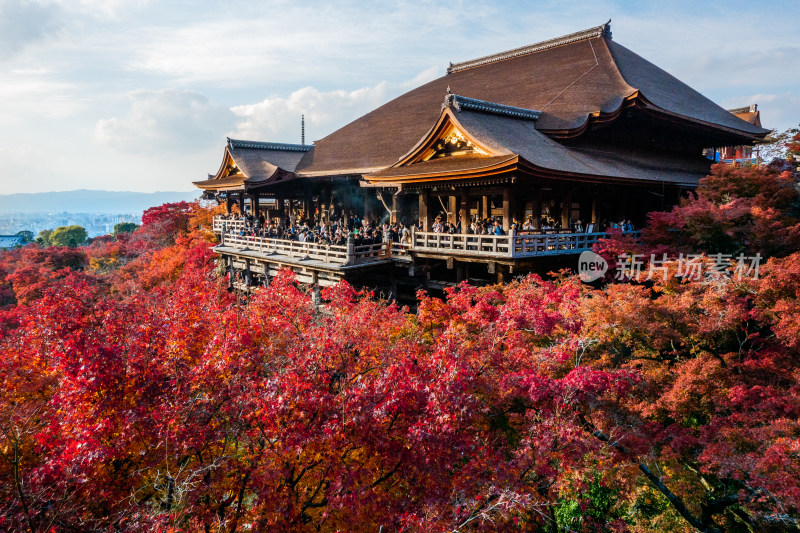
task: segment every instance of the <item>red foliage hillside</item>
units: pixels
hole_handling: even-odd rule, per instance
[[[17,531],[516,531],[683,531],[764,530],[797,527],[800,514],[800,254],[784,250],[762,268],[760,279],[686,280],[673,275],[651,284],[611,283],[596,289],[566,275],[548,281],[533,275],[504,286],[477,288],[462,284],[443,301],[420,294],[416,313],[363,295],[345,284],[323,291],[324,311],[313,306],[308,293],[284,273],[243,305],[215,273],[207,212],[194,205],[165,206],[151,213],[137,233],[75,250],[26,248],[0,256],[0,391],[0,530]],[[785,207],[780,175],[727,175],[718,171],[715,180],[746,180],[729,194],[751,199],[747,212]],[[744,247],[760,226],[748,219],[746,230],[734,225],[733,242]],[[792,227],[783,211],[776,216],[790,240]],[[707,195],[698,200],[718,206],[721,218],[723,199]]]

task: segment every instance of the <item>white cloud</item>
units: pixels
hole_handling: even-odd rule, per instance
[[[78,11],[87,14],[96,18],[119,19],[122,13],[131,9],[140,9],[146,6],[150,0],[80,0],[79,6],[75,7]]]
[[[58,6],[30,0],[0,0],[0,60],[5,60],[15,56],[28,46],[42,40],[59,28],[59,11]]]
[[[614,39],[729,108],[758,101],[764,125],[781,129],[796,125],[800,117],[800,48],[791,2],[775,0],[767,10],[741,0],[700,8],[687,2],[604,0],[589,3],[570,0],[498,3],[485,0],[458,0],[446,3],[429,0],[294,2],[287,0],[210,2],[154,2],[150,0],[0,0],[0,125],[0,142],[11,154],[27,153],[13,169],[0,160],[0,190],[40,187],[61,189],[103,185],[113,167],[116,189],[180,188],[217,168],[225,135],[282,142],[299,142],[299,114],[306,113],[307,142],[318,139],[407,90],[443,74],[448,61],[464,60],[595,26],[613,16]]]
[[[76,85],[65,81],[57,81],[48,76],[35,72],[29,73],[12,73],[6,76],[5,83],[0,83],[0,114],[3,118],[5,126],[41,118],[63,118],[73,116],[81,111],[84,107],[83,99]]]
[[[351,91],[338,90],[323,92],[313,87],[307,87],[294,91],[287,97],[271,97],[255,104],[237,106],[232,108],[237,117],[236,129],[231,136],[245,139],[281,142],[300,142],[300,114],[305,114],[307,143],[320,138],[343,126],[347,123],[384,103],[400,89],[383,82],[373,86]]]
[[[97,121],[95,129],[95,140],[101,144],[125,152],[145,153],[154,154],[179,151],[190,152],[201,151],[219,142],[222,134],[233,126],[235,116],[227,107],[211,103],[206,96],[196,92],[167,89],[158,91],[139,90],[128,95],[129,107],[125,115]]]
[[[445,74],[445,67],[435,66],[426,69],[422,71],[413,78],[412,79],[402,83],[401,86],[404,90],[410,90],[415,88],[440,77]]]

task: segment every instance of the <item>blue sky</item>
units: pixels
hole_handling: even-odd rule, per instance
[[[307,140],[318,139],[412,87],[442,75],[447,64],[500,51],[595,26],[612,19],[613,39],[669,72],[726,108],[758,102],[764,126],[782,130],[800,123],[800,32],[797,28],[796,1],[705,2],[600,0],[595,2],[549,1],[507,2],[474,1],[304,2],[105,0],[0,0],[0,193],[70,190],[78,188],[143,191],[192,189],[191,182],[217,171],[226,137],[299,143],[299,116],[305,112]]]

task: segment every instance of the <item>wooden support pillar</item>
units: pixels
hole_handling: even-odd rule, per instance
[[[251,210],[254,217],[258,218],[260,211],[259,202],[259,198],[258,194],[252,194],[250,197],[251,206]]]
[[[533,208],[532,215],[534,224],[536,228],[541,229],[542,207],[542,192],[541,187],[537,187],[534,193]]]
[[[398,197],[393,194],[392,197],[391,212],[390,223],[394,223],[398,222]]]
[[[465,190],[460,192],[459,203],[459,211],[458,216],[461,221],[462,226],[461,229],[462,233],[466,233],[467,227],[468,229],[470,223],[469,204],[469,199],[468,192]]]
[[[369,222],[373,222],[374,221],[372,213],[372,204],[370,195],[375,193],[371,190],[364,190],[362,194],[363,194],[363,208],[364,214],[363,219]]]
[[[240,214],[244,214],[245,210],[245,196],[243,192],[241,192],[238,197],[238,201]]]
[[[318,308],[321,302],[321,292],[319,282],[319,271],[313,269],[312,274],[312,296],[311,300],[315,310]]]
[[[489,210],[489,205],[488,196],[484,195],[481,196],[480,209],[480,213],[479,218],[484,219],[490,217]]]
[[[307,191],[305,194],[303,203],[304,219],[310,223],[313,223],[313,198],[311,192]]]
[[[280,197],[276,197],[276,211],[275,215],[278,219],[278,225],[283,227],[285,219],[285,215],[284,208],[285,208],[283,198],[279,196]]]
[[[567,191],[563,197],[561,215],[561,225],[562,229],[570,229],[570,218],[572,205],[572,196],[571,191]]]
[[[452,224],[456,224],[458,215],[458,196],[448,196],[448,200],[447,204],[448,208],[448,213],[447,217],[448,221]]]
[[[232,197],[230,193],[226,193],[225,206],[226,204],[226,214],[230,214],[231,212],[233,201]]]
[[[511,226],[512,210],[512,205],[511,190],[509,186],[506,186],[503,190],[503,217],[502,226],[504,231],[508,232]]]
[[[431,221],[432,215],[430,207],[431,196],[428,190],[424,190],[419,193],[419,219],[420,217],[421,230],[425,232],[431,231],[432,227],[432,223]]]
[[[597,228],[598,221],[597,216],[597,191],[595,186],[592,187],[591,206],[591,218],[590,222],[595,224],[595,231],[602,231]]]

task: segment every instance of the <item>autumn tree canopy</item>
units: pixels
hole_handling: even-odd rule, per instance
[[[505,285],[476,288],[463,283],[441,300],[421,293],[414,311],[360,293],[344,283],[323,292],[323,306],[313,305],[309,292],[285,272],[243,302],[215,272],[208,212],[192,204],[171,204],[151,211],[137,231],[77,248],[29,246],[0,255],[0,503],[0,529],[12,531],[630,531],[766,531],[800,526],[800,254],[778,246],[758,279],[684,279],[674,272],[652,283],[619,282],[592,287],[565,273],[546,279],[533,274]],[[779,174],[716,170],[695,199],[717,207],[719,220],[731,221],[718,246],[753,246],[752,235],[762,235],[760,212],[774,210],[782,241],[791,243],[793,197]],[[653,235],[672,224],[695,244],[718,243],[695,222],[698,212],[687,203],[674,214],[654,215]],[[750,215],[726,218],[725,206],[739,201]]]

